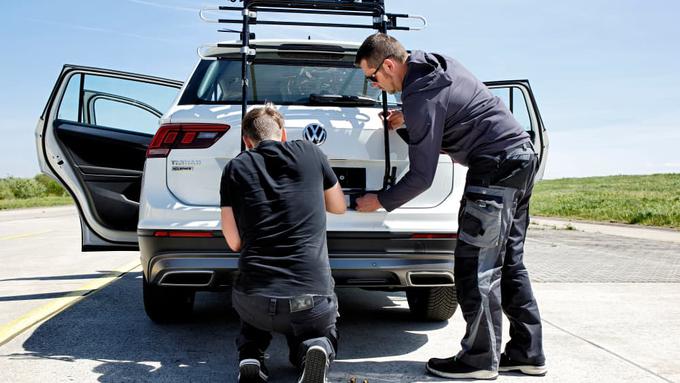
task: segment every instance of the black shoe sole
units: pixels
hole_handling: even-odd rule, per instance
[[[432,368],[428,365],[426,365],[427,370],[432,374],[441,377],[452,379],[464,379],[487,380],[495,380],[498,376],[498,372],[495,371],[483,370],[472,371],[463,373],[453,373],[441,371]]]
[[[499,372],[512,372],[521,373],[525,375],[534,376],[543,376],[547,374],[547,367],[543,366],[525,365],[518,365],[516,366],[509,366],[499,367]]]
[[[239,379],[238,379],[240,383],[253,382],[259,382],[266,381],[267,377],[261,372],[260,365],[255,363],[245,363],[239,365]]]
[[[319,346],[312,346],[306,353],[304,369],[302,376],[298,382],[299,383],[326,383],[326,371],[328,364],[328,356],[325,350]]]

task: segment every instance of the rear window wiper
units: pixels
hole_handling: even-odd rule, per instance
[[[310,94],[309,99],[310,105],[326,105],[330,104],[334,105],[367,106],[375,106],[381,103],[379,100],[364,96],[344,95],[322,94]]]

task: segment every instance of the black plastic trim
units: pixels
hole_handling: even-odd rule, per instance
[[[329,254],[340,254],[349,255],[364,254],[372,256],[384,256],[389,257],[390,253],[408,254],[417,253],[439,255],[452,255],[456,244],[456,238],[412,238],[413,233],[379,232],[327,232],[327,243]],[[140,245],[145,244],[142,249],[142,253],[153,254],[159,254],[167,252],[186,252],[235,254],[228,249],[221,230],[212,231],[212,237],[154,237],[154,231],[169,231],[165,229],[153,230],[137,229]]]
[[[409,286],[408,277],[410,272],[435,273],[446,272],[453,273],[455,239],[411,239],[410,233],[336,232],[329,234],[328,242],[330,263],[337,286],[376,287],[402,289]],[[224,239],[218,236],[217,231],[213,231],[213,238],[188,238],[154,237],[149,235],[154,230],[138,230],[141,262],[145,277],[156,284],[167,272],[182,271],[212,271],[215,276],[209,286],[197,288],[199,290],[209,290],[220,289],[232,284],[233,278],[237,274],[239,254],[229,250]]]
[[[80,249],[84,252],[93,252],[116,251],[135,251],[139,250],[139,246],[136,244],[125,245],[121,244],[120,245],[116,244],[117,245],[82,245]],[[97,235],[102,241],[111,242],[102,238],[101,236]]]

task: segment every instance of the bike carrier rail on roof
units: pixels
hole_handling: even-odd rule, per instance
[[[242,115],[244,117],[248,106],[247,101],[249,84],[247,78],[248,69],[256,54],[257,48],[268,49],[281,49],[277,46],[261,44],[250,44],[250,40],[256,38],[249,28],[253,25],[269,25],[368,29],[373,29],[386,34],[388,30],[421,30],[427,25],[426,18],[416,15],[386,13],[384,0],[228,0],[232,3],[239,3],[243,6],[223,6],[204,8],[199,13],[200,18],[207,22],[223,24],[241,24],[241,31],[226,29],[217,30],[223,32],[240,33],[241,44],[218,43],[216,47],[233,48],[240,48],[241,58],[242,94]],[[259,13],[277,13],[334,16],[350,16],[371,17],[371,23],[361,24],[329,22],[320,22],[269,20],[258,19]],[[385,167],[383,182],[383,190],[394,184],[396,176],[396,167],[392,168],[390,164],[389,132],[387,119],[383,119],[384,129]],[[227,19],[221,18],[211,19],[206,16],[206,12],[240,12],[241,19]],[[398,26],[398,19],[415,19],[421,22],[422,26]],[[382,95],[382,105],[384,116],[388,113],[387,94],[383,90]],[[338,52],[339,46],[320,46],[314,50],[325,50]],[[356,49],[343,49],[344,52],[356,52]],[[245,149],[242,141],[241,148]]]

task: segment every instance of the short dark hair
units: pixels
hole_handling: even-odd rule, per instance
[[[281,136],[281,132],[284,128],[284,117],[279,113],[274,104],[268,103],[262,107],[258,107],[251,110],[244,116],[242,123],[242,133],[258,143],[264,140]]]
[[[401,43],[393,37],[384,33],[378,32],[366,38],[357,52],[354,65],[359,66],[362,60],[366,60],[368,65],[371,67],[376,67],[386,58],[391,57],[401,62],[406,62],[408,55],[408,53]]]

